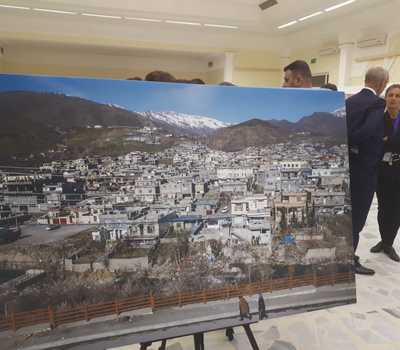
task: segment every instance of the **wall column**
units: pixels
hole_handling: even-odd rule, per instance
[[[234,58],[235,54],[232,52],[225,52],[224,59],[224,81],[227,82],[233,83],[234,60]]]
[[[350,42],[347,43],[339,44],[340,54],[339,68],[338,79],[338,88],[340,91],[344,91],[346,87],[350,80],[352,63],[353,53],[354,47],[354,43]]]

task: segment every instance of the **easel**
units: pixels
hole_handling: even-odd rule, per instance
[[[165,350],[168,340],[176,339],[182,337],[193,336],[194,346],[194,350],[204,350],[204,335],[209,332],[221,330],[225,330],[225,333],[229,340],[232,341],[235,327],[243,327],[251,345],[250,349],[255,350],[259,350],[256,340],[250,327],[253,324],[258,322],[258,318],[248,319],[241,321],[236,318],[225,318],[213,320],[198,322],[197,323],[180,325],[136,332],[124,332],[121,334],[116,334],[94,337],[90,335],[87,340],[82,337],[75,342],[71,339],[65,339],[66,343],[61,345],[57,343],[47,342],[42,343],[43,348],[49,349],[88,350],[103,350],[135,344],[140,344],[140,350],[147,350],[152,344],[160,342],[159,350]]]
[[[250,327],[251,323],[256,323],[256,321],[244,322],[242,325],[248,338],[250,345],[253,350],[259,350],[259,348],[253,333]],[[204,341],[204,336],[205,332],[193,333],[194,346],[194,350],[205,350]],[[234,338],[234,326],[228,327],[220,328],[222,327],[207,330],[207,332],[215,331],[225,329],[225,333],[229,341],[232,341]],[[157,350],[165,350],[167,341],[168,340],[176,338],[174,337],[171,338],[161,339],[154,342],[161,341],[161,345]],[[140,350],[147,350],[148,347],[152,345],[153,342],[145,342],[140,344]]]

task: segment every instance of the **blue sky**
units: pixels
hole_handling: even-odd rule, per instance
[[[61,93],[102,103],[119,105],[133,111],[173,111],[181,113],[211,117],[228,123],[239,123],[253,118],[266,119],[285,119],[291,121],[295,121],[314,112],[331,112],[344,107],[344,94],[327,90],[309,89],[277,89],[245,88],[224,86],[176,84],[172,83],[153,83],[123,80],[49,77],[13,75],[0,75],[0,92],[9,91],[28,91]]]

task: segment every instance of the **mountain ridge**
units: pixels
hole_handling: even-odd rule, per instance
[[[183,134],[187,134],[195,136],[206,136],[221,128],[229,126],[230,124],[222,122],[216,119],[208,117],[175,112],[174,111],[160,112],[146,111],[148,112],[136,112],[146,118],[150,119],[154,123],[160,125],[164,129],[173,131],[174,133]]]
[[[286,142],[288,139],[301,141],[308,140],[312,142],[346,143],[346,123],[344,118],[341,118],[332,113],[322,112],[316,112],[311,115],[300,118],[297,122],[291,122],[287,120],[264,120],[259,118],[255,118],[236,125],[221,129],[209,137],[207,141],[208,145],[212,148],[224,151],[238,151],[250,147],[258,146],[260,147],[275,143]]]
[[[114,104],[104,104],[78,97],[58,93],[19,91],[0,92],[0,158],[9,158],[16,155],[27,155],[45,152],[66,141],[75,130],[97,127],[112,128],[120,127],[135,128],[139,129],[145,127],[158,128],[157,133],[196,138],[201,137],[212,148],[228,151],[240,150],[247,147],[256,146],[264,146],[290,139],[304,139],[308,138],[312,141],[330,141],[341,142],[345,141],[346,131],[344,109],[340,109],[332,113],[318,112],[302,118],[296,122],[292,122],[285,120],[265,120],[265,118],[252,118],[242,123],[231,125],[209,117],[191,115],[174,112],[135,112]]]

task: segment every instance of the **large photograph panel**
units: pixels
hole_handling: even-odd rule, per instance
[[[229,318],[239,325],[247,319],[274,317],[355,302],[348,159],[343,93],[325,90],[303,89],[269,89],[72,78],[1,75],[0,80],[0,307],[0,329],[15,329],[46,323],[53,327],[107,316],[126,315],[127,323],[108,320],[107,329],[149,330]]]

